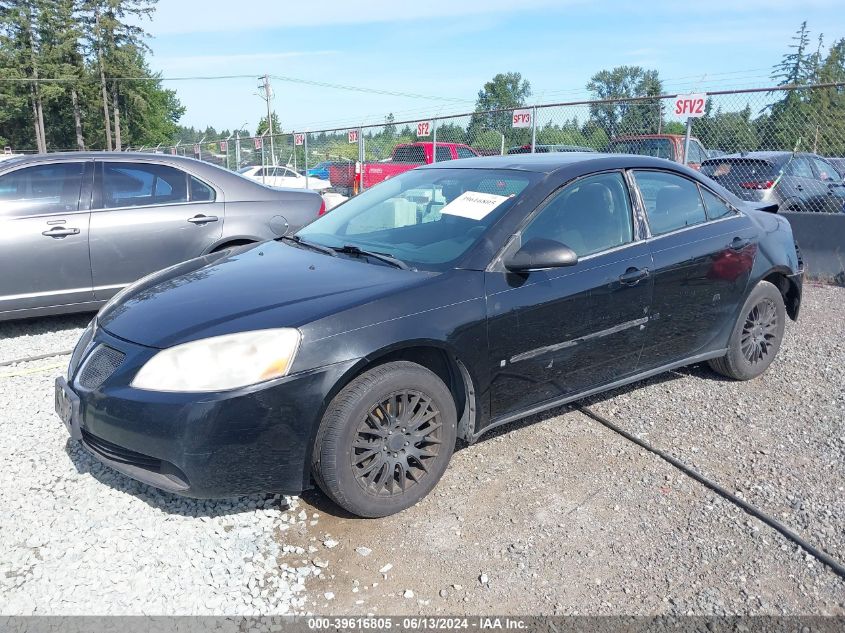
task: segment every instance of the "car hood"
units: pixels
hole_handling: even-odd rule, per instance
[[[124,290],[105,306],[97,317],[98,325],[119,338],[149,347],[163,348],[204,338],[248,330],[282,327],[297,327],[425,281],[431,274],[403,270],[344,257],[335,257],[277,242],[265,242],[239,252],[226,251],[187,261],[144,278]]]

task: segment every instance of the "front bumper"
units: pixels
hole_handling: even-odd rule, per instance
[[[131,388],[129,384],[137,372],[158,350],[126,342],[100,329],[72,372],[69,388],[79,399],[75,423],[78,433],[70,429],[89,453],[99,461],[135,479],[167,491],[198,498],[222,498],[264,492],[297,494],[310,486],[310,450],[328,393],[354,361],[340,363],[233,391],[201,394],[153,392]],[[105,345],[125,354],[123,361],[102,384],[92,389],[83,388],[78,380],[87,359],[99,345]]]

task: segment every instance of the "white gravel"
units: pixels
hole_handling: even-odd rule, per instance
[[[304,527],[304,521],[296,516],[298,502],[287,512],[285,498],[250,497],[226,502],[190,500],[159,492],[100,465],[69,438],[52,409],[52,382],[59,370],[3,379],[0,397],[0,501],[0,614],[281,614],[297,612],[303,606],[305,582],[322,571],[309,563],[302,563],[299,550],[285,551],[278,537],[283,530]],[[45,364],[37,361],[13,369],[25,370]],[[28,355],[31,349],[14,349],[18,356]]]

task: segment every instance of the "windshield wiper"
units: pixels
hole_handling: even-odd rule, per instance
[[[364,250],[357,246],[348,244],[340,247],[331,247],[335,252],[339,253],[371,257],[400,269],[407,270],[409,269],[408,265],[401,260],[394,257],[388,253],[383,253]]]
[[[278,239],[291,241],[300,246],[335,257],[337,255],[334,249],[312,242],[307,241],[296,235],[289,236],[285,235]]]

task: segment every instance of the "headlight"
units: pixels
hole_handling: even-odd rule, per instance
[[[175,392],[206,392],[227,390],[254,384],[286,375],[292,363],[300,342],[299,330],[288,328],[280,328],[245,332],[203,339],[180,345],[160,351],[144,365],[132,381],[131,386],[138,389]]]

